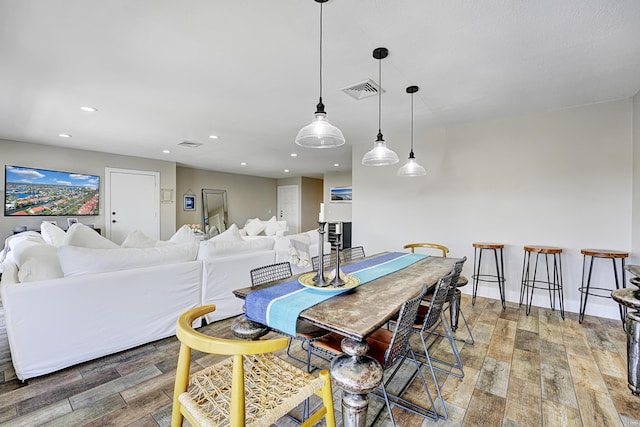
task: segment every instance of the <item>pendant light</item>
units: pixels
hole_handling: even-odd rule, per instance
[[[378,100],[378,126],[379,128],[376,141],[374,143],[374,148],[365,154],[362,160],[362,164],[366,166],[383,166],[398,163],[399,159],[395,152],[387,148],[381,132],[381,93],[382,89],[381,80],[381,61],[388,56],[388,49],[381,47],[373,50],[373,57],[379,61]]]
[[[345,144],[345,139],[340,129],[332,125],[327,121],[322,98],[322,29],[323,25],[322,4],[329,0],[313,0],[320,4],[320,63],[319,84],[320,91],[319,102],[316,107],[315,118],[310,124],[302,128],[298,133],[295,139],[296,144],[304,147],[315,148],[327,148],[338,147]]]
[[[407,93],[411,94],[411,136],[410,140],[411,142],[411,146],[409,156],[407,163],[400,168],[397,173],[398,176],[405,176],[409,177],[420,176],[425,176],[426,172],[425,168],[418,164],[415,158],[413,150],[413,120],[414,116],[413,103],[413,94],[419,90],[418,86],[411,86],[406,89]]]

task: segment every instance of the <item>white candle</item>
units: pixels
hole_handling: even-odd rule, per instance
[[[319,218],[318,221],[321,222],[325,222],[324,209],[324,203],[321,203],[320,206]]]
[[[341,228],[342,223],[341,222],[337,222],[339,223],[336,223],[335,229],[335,233],[338,234],[342,234],[341,231],[342,226]]]

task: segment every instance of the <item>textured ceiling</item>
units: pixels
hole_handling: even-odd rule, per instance
[[[332,0],[324,4],[323,97],[330,121],[343,131],[348,145],[337,149],[319,150],[299,148],[292,142],[298,130],[312,119],[319,92],[318,83],[319,4],[312,0],[226,0],[1,0],[0,5],[0,138],[174,161],[191,167],[269,177],[320,176],[325,172],[351,169],[351,144],[373,143],[377,132],[377,97],[355,100],[339,89],[369,78],[378,82],[378,62],[372,58],[372,49],[384,45],[391,53],[382,63],[382,130],[388,143],[403,158],[407,155],[410,100],[404,89],[411,84],[421,86],[414,99],[416,140],[421,129],[551,110],[632,97],[640,88],[640,0],[491,1],[379,0]],[[183,139],[204,144],[196,149],[176,146]],[[98,107],[99,113],[86,113],[78,109],[84,105]],[[62,140],[59,133],[69,133],[74,137]],[[209,134],[219,134],[219,140],[208,139]]]

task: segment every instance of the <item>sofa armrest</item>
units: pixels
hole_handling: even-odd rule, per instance
[[[19,283],[18,270],[17,265],[13,262],[3,262],[1,271],[2,275],[0,283],[4,285],[13,284]]]

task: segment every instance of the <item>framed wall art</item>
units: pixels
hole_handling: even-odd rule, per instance
[[[330,202],[352,203],[352,187],[331,187],[330,190]]]
[[[184,197],[183,211],[193,211],[196,209],[195,205],[195,201],[196,197],[195,194],[185,194]]]

